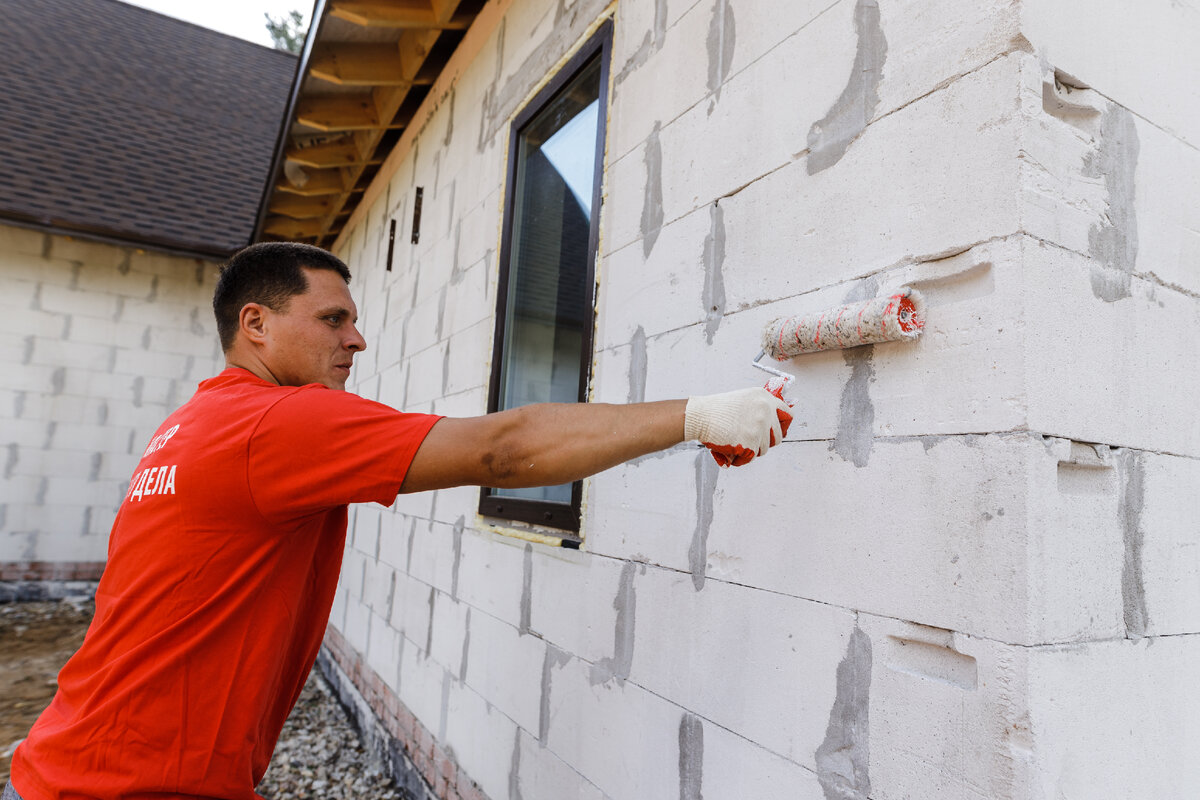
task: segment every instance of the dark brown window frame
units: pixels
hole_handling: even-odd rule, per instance
[[[585,325],[582,341],[578,401],[586,402],[591,373],[595,310],[595,265],[598,248],[607,119],[613,20],[608,19],[553,78],[515,117],[509,132],[509,153],[499,265],[496,322],[488,400],[488,413],[497,411],[500,400],[503,348],[509,287],[509,262],[511,258],[519,149],[516,145],[523,129],[596,57],[600,58],[599,101],[591,220],[589,230],[585,284],[586,296],[590,297],[591,325]],[[581,540],[578,534],[581,524],[582,480],[572,483],[570,504],[492,495],[487,487],[481,490],[479,512],[482,516],[534,524],[562,531],[561,542],[564,547],[578,547]]]

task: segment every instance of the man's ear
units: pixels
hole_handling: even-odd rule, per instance
[[[241,332],[251,343],[262,343],[266,338],[267,317],[269,310],[265,306],[253,302],[243,305],[239,315],[239,328]]]

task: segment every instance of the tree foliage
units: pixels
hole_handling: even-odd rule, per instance
[[[282,50],[295,54],[299,54],[303,47],[307,31],[301,11],[293,10],[278,19],[273,17],[268,13],[263,13],[266,20],[266,26],[277,50]]]

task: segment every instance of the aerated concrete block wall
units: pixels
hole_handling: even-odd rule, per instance
[[[613,469],[586,482],[581,551],[525,542],[499,522],[478,517],[473,488],[401,497],[392,509],[356,508],[330,633],[336,659],[399,764],[439,798],[962,798],[971,800],[1188,797],[1200,783],[1200,695],[1191,676],[1200,658],[1200,417],[1195,413],[1200,335],[1200,12],[1189,2],[881,0],[620,0],[616,5],[592,389],[594,401],[622,403],[725,390],[762,380],[748,365],[767,320],[915,286],[928,297],[928,325],[921,341],[806,356],[783,365],[800,379],[797,419],[786,442],[759,463],[722,472],[705,453],[687,445]],[[407,410],[465,416],[485,412],[510,118],[607,10],[602,1],[515,0],[490,4],[428,102],[431,112],[382,173],[386,184],[338,245],[353,268],[367,341],[355,378],[358,392]],[[415,187],[425,188],[421,244],[407,244]],[[399,227],[392,271],[385,271],[389,220]]]
[[[192,395],[197,382],[218,372],[222,362],[210,305],[217,264],[0,225],[0,424],[5,462],[0,480],[0,582],[97,580],[106,556],[109,529],[140,455],[162,419]]]

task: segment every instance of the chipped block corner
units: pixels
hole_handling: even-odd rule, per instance
[[[1200,783],[1193,670],[1200,632],[1200,425],[1193,410],[1200,365],[1200,93],[1200,12],[1191,3],[1048,2],[661,0],[512,0],[482,15],[419,131],[394,154],[386,189],[351,221],[336,248],[358,270],[362,315],[380,343],[357,378],[359,391],[406,409],[471,415],[487,410],[511,121],[605,16],[613,17],[590,390],[593,401],[628,403],[733,388],[762,379],[749,365],[766,321],[913,286],[928,298],[928,323],[920,342],[814,354],[781,365],[799,379],[799,416],[787,441],[760,462],[728,472],[688,446],[609,470],[585,483],[580,551],[521,540],[478,512],[475,491],[443,492],[356,514],[324,663],[391,746],[388,762],[439,797],[994,799],[1187,797]],[[424,235],[383,264],[389,218],[407,219],[415,186],[424,187]]]

